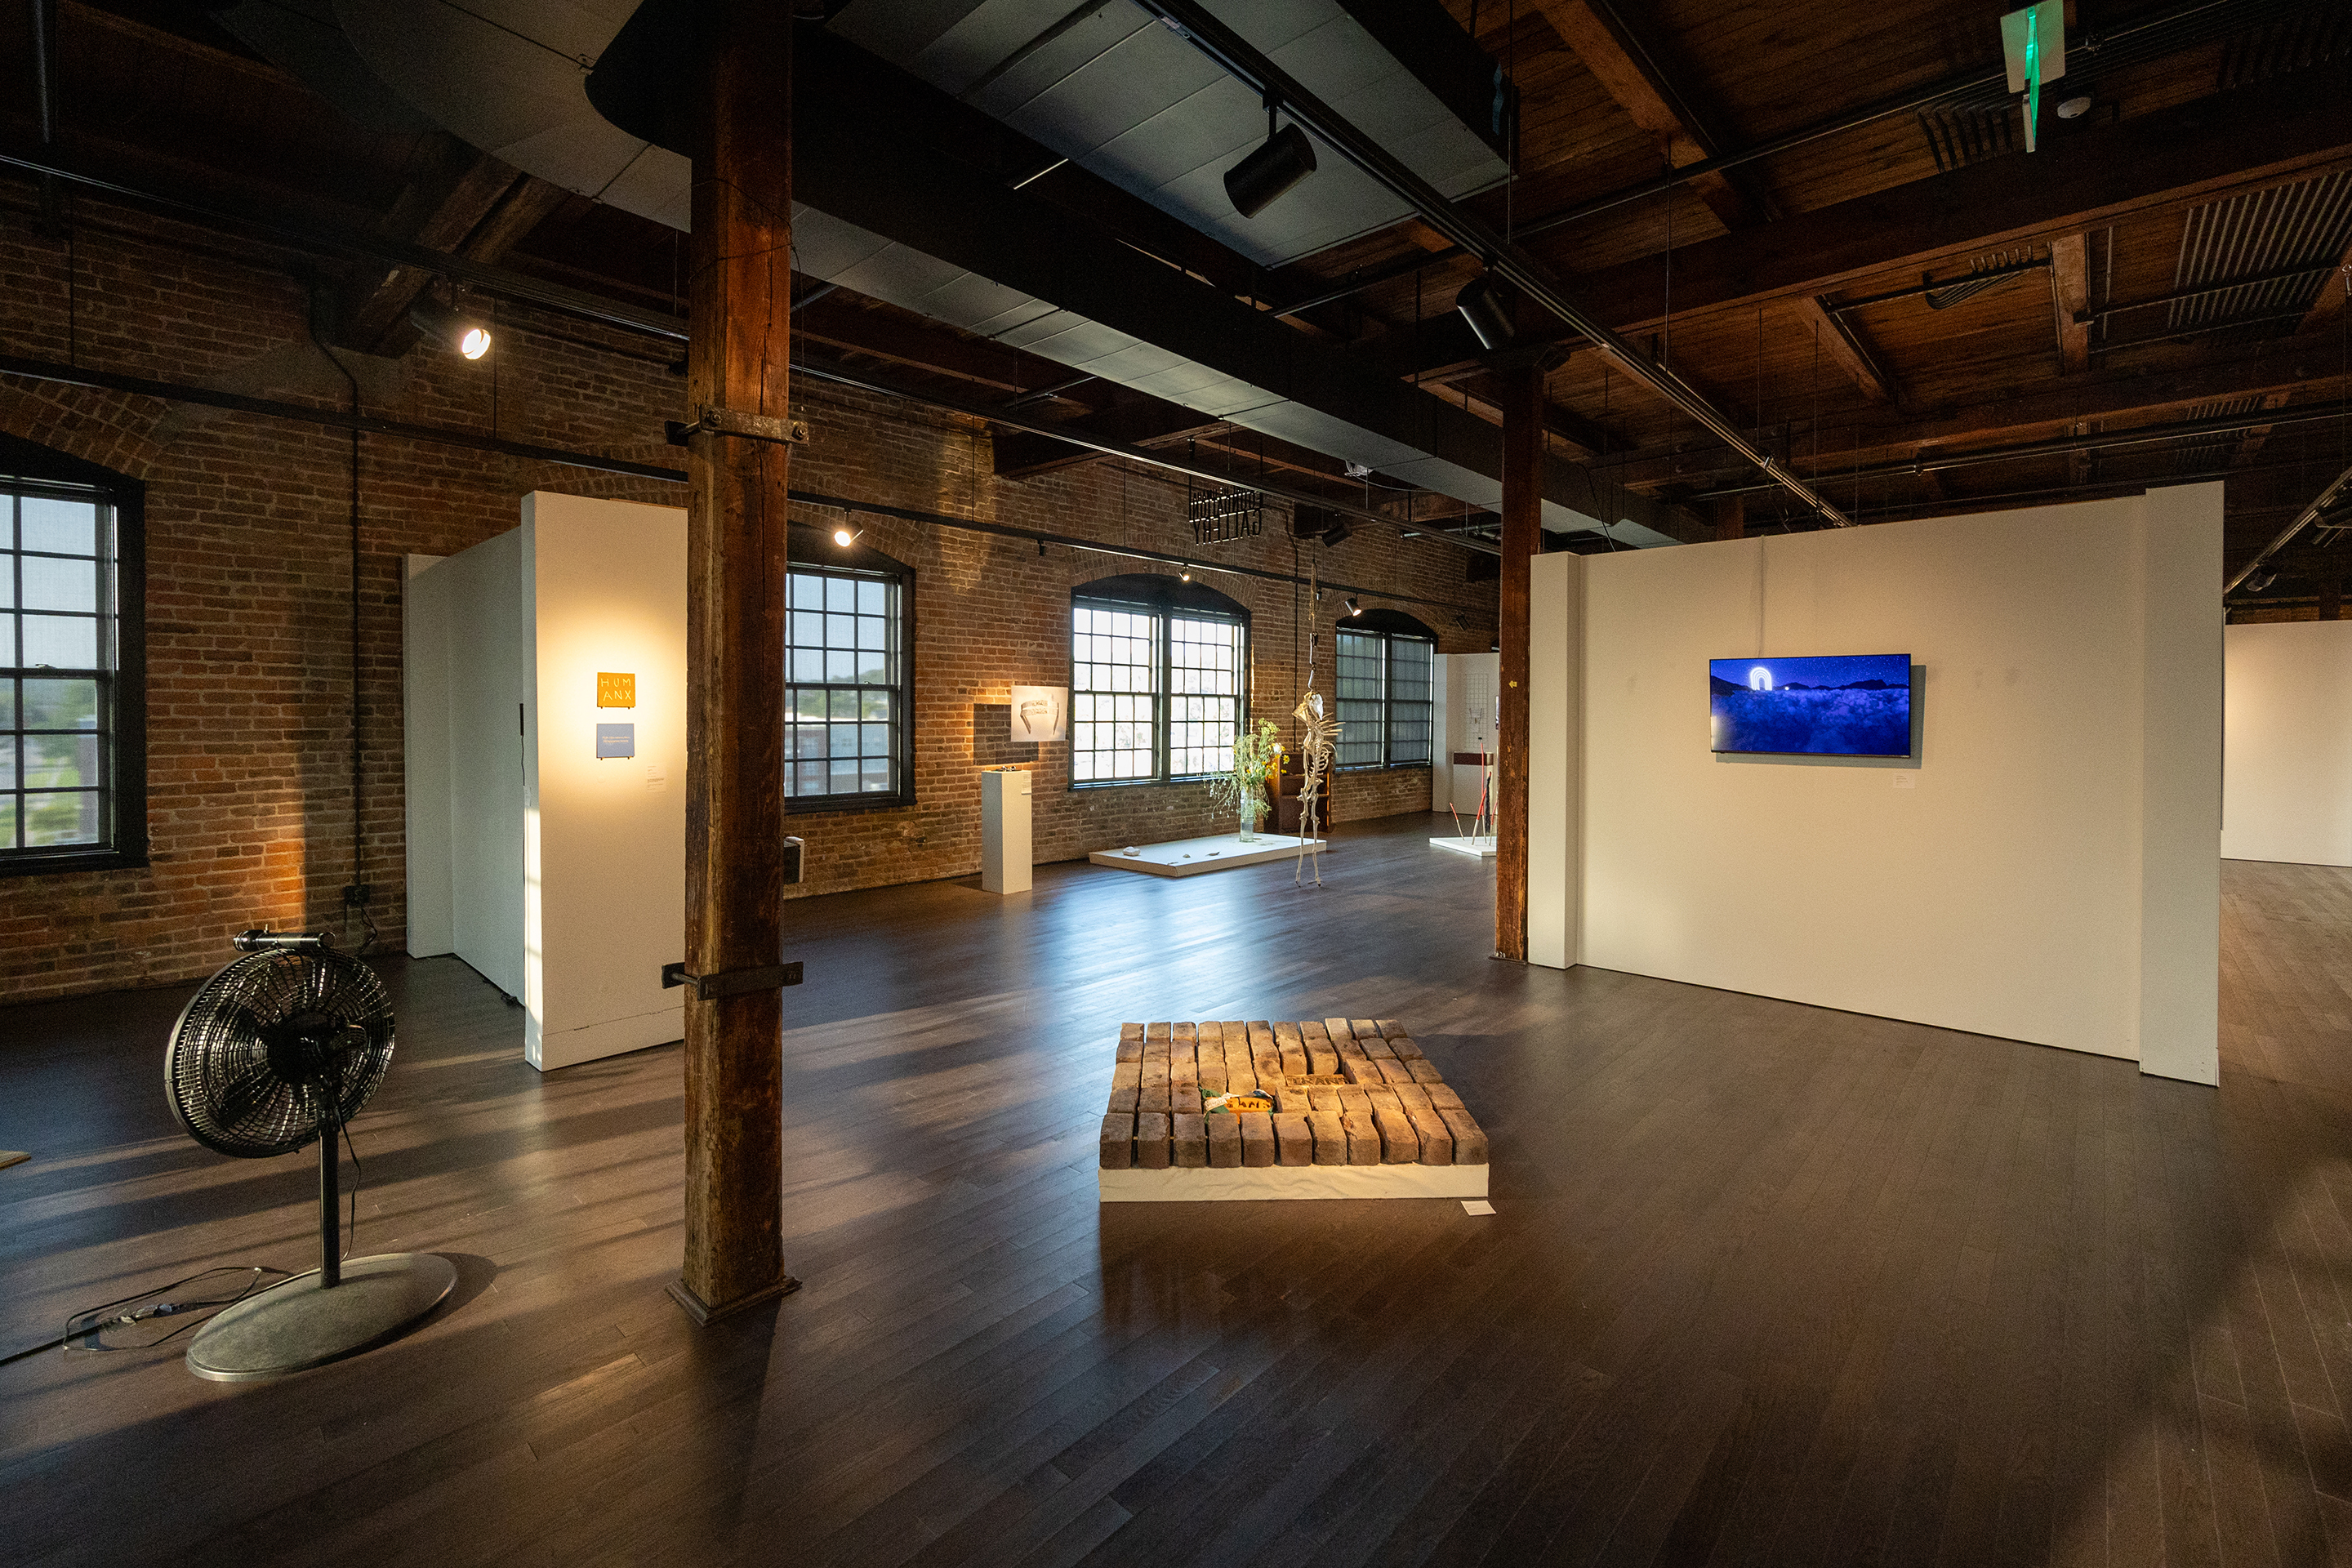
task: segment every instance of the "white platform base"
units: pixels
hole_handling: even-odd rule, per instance
[[[1234,834],[1136,847],[1139,853],[1129,855],[1125,848],[1093,852],[1088,858],[1093,864],[1168,877],[1178,878],[1296,857],[1306,841],[1312,855],[1328,851],[1328,840],[1303,841],[1297,837],[1261,833],[1246,845]]]
[[[1097,1171],[1101,1202],[1153,1202],[1423,1198],[1485,1198],[1488,1194],[1488,1164],[1443,1166],[1415,1164],[1279,1166],[1249,1168],[1139,1169]]]
[[[1475,858],[1492,858],[1496,855],[1496,841],[1492,837],[1433,837],[1428,841],[1434,847]]]

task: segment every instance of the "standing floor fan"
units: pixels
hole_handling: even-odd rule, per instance
[[[339,1135],[383,1079],[394,1049],[394,1018],[379,977],[361,961],[333,950],[325,933],[277,933],[257,929],[235,939],[241,956],[204,983],[176,1022],[165,1055],[166,1093],[184,1131],[205,1146],[225,1155],[267,1159],[320,1143],[320,1266],[223,1310],[194,1336],[185,1356],[192,1373],[216,1381],[244,1381],[300,1371],[362,1352],[391,1339],[436,1308],[456,1283],[455,1267],[437,1255],[404,1253],[342,1259],[338,1210]]]

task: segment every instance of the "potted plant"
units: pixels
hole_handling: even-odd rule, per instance
[[[1219,805],[1234,811],[1238,820],[1238,838],[1244,843],[1255,842],[1256,823],[1266,808],[1265,784],[1281,754],[1276,726],[1271,720],[1258,720],[1254,728],[1246,725],[1234,742],[1230,769],[1210,780],[1213,798]]]

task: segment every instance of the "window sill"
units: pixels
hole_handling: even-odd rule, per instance
[[[912,807],[916,803],[910,793],[806,797],[803,796],[788,797],[784,805],[787,816],[830,815],[852,815]]]
[[[1407,763],[1377,764],[1360,764],[1334,768],[1335,772],[1351,775],[1387,773],[1429,772],[1433,765],[1426,762]]]
[[[86,850],[50,854],[26,852],[0,857],[0,878],[63,874],[145,868],[151,863],[147,856],[115,850]]]

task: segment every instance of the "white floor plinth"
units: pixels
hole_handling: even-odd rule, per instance
[[[1477,858],[1492,858],[1496,855],[1496,839],[1492,837],[1433,837],[1429,841],[1432,846],[1455,853]]]
[[[1130,855],[1126,847],[1093,852],[1088,858],[1093,864],[1166,877],[1179,878],[1297,857],[1303,842],[1298,837],[1261,833],[1246,845],[1234,834],[1134,847],[1137,852]],[[1328,840],[1305,841],[1309,854],[1328,853]]]

